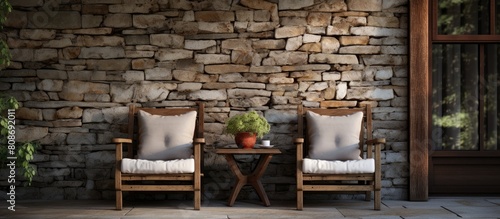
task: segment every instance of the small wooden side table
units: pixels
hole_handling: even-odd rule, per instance
[[[264,202],[265,206],[270,206],[270,202],[265,191],[263,186],[260,180],[266,169],[271,159],[274,154],[280,154],[281,152],[279,149],[273,148],[245,149],[239,148],[220,148],[215,151],[218,155],[219,154],[225,155],[225,157],[231,170],[236,177],[236,183],[233,188],[227,205],[232,207],[240,191],[244,185],[249,185],[253,186],[261,200]],[[248,175],[243,174],[238,166],[234,157],[236,155],[260,155],[258,163],[254,170]]]

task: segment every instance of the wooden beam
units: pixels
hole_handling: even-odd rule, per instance
[[[430,38],[429,25],[429,13],[431,12],[429,8],[429,0],[413,0],[409,2],[409,17],[410,21],[409,34],[409,97],[409,156],[410,160],[409,167],[410,174],[409,183],[409,199],[412,201],[426,201],[428,198],[428,169],[429,121],[429,103],[432,93],[431,93],[429,77],[430,73],[430,53],[429,36]]]

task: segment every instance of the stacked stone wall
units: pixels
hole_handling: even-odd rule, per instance
[[[222,135],[224,123],[229,117],[242,111],[255,110],[265,116],[272,126],[270,134],[266,135],[284,154],[274,156],[263,180],[264,186],[271,199],[295,199],[295,148],[292,141],[296,128],[296,107],[301,104],[308,107],[354,107],[368,104],[373,105],[374,137],[386,137],[388,143],[383,150],[382,161],[383,199],[405,199],[408,187],[407,132],[408,127],[407,34],[407,0],[401,0],[197,0],[59,0],[47,1],[11,0],[14,9],[9,17],[2,34],[11,49],[12,64],[0,72],[0,91],[18,98],[22,106],[16,113],[18,120],[18,141],[35,140],[42,144],[33,162],[38,172],[31,187],[22,187],[17,191],[20,198],[61,199],[112,199],[114,195],[114,146],[111,142],[112,137],[121,137],[129,104],[152,107],[178,107],[191,106],[200,101],[206,103],[205,134],[207,141],[205,159],[205,197],[225,199],[229,194],[232,177],[223,157],[215,155],[209,149],[233,142],[230,136]],[[258,198],[251,188],[242,190],[240,198]],[[185,198],[186,194],[156,194],[154,198]],[[242,157],[240,163],[249,167],[254,156]],[[334,198],[328,194],[311,194],[310,198]],[[147,193],[139,193],[135,197],[148,197]]]

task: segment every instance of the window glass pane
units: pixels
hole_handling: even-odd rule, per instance
[[[479,146],[479,136],[478,132],[479,116],[479,77],[478,50],[479,46],[476,44],[433,44],[432,77],[432,125],[431,142],[434,150],[478,150]]]
[[[489,14],[489,0],[438,0],[438,34],[447,35],[459,35],[490,34],[489,29],[490,21]]]
[[[500,44],[492,45],[486,45],[485,70],[485,117],[484,121],[485,131],[485,139],[484,150],[499,150],[500,148],[498,144],[500,141],[499,128],[500,130],[500,88],[499,90],[500,82]]]
[[[496,34],[500,34],[500,0],[496,0],[496,11],[495,9],[496,15],[496,22],[495,20],[496,26]]]

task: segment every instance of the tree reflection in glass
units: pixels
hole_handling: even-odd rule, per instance
[[[477,150],[478,146],[479,134],[478,130],[479,122],[478,116],[479,100],[479,85],[478,44],[436,44],[433,45],[432,98],[432,120],[433,130],[432,137],[434,150]]]
[[[489,8],[489,0],[438,0],[438,34],[447,35],[460,35],[483,34],[489,34],[489,28],[490,24],[489,17],[490,13]]]

